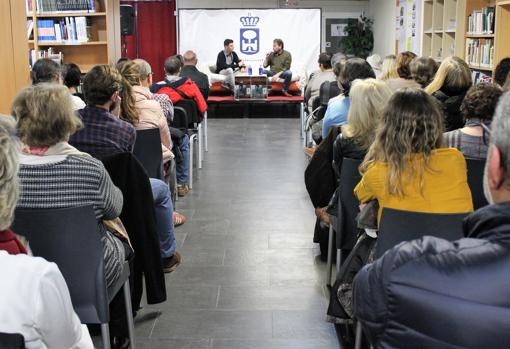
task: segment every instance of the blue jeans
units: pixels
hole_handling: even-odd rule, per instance
[[[185,134],[180,140],[179,144],[177,145],[179,148],[183,157],[181,161],[176,163],[176,169],[177,185],[184,185],[188,183],[189,177],[189,159],[190,153],[189,136]]]
[[[292,72],[289,70],[285,70],[280,76],[280,78],[284,80],[283,87],[283,89],[284,91],[288,91],[291,81],[292,77]],[[277,74],[276,72],[269,70],[265,70],[264,73],[269,77],[271,77]]]
[[[158,179],[150,178],[150,181],[153,195],[156,217],[156,228],[160,243],[160,252],[162,258],[167,258],[173,256],[176,250],[176,242],[174,234],[173,215],[173,206],[169,187],[165,182]]]

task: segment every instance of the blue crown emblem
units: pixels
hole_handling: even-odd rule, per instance
[[[248,16],[241,17],[240,20],[243,26],[246,27],[253,27],[257,25],[260,19],[258,16],[251,16],[251,13],[248,13]]]

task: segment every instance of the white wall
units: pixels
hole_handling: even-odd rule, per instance
[[[323,50],[325,46],[325,37],[324,32],[325,18],[336,18],[357,17],[363,11],[369,15],[369,3],[372,1],[364,0],[359,0],[355,1],[349,0],[293,0],[298,5],[289,8],[322,8],[322,41],[321,46]],[[288,8],[285,6],[286,0],[176,0],[179,8],[195,9],[206,8]],[[381,1],[395,1],[393,0],[378,0]]]
[[[389,54],[395,54],[395,17],[396,9],[395,0],[370,0],[369,5],[369,14],[372,19],[374,19],[374,48],[373,52],[378,54],[383,57]]]

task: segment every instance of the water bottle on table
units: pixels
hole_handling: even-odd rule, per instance
[[[248,75],[251,76],[252,74],[252,68],[250,64],[247,69],[248,71]]]
[[[264,72],[262,65],[260,65],[259,68],[259,76],[262,76]]]

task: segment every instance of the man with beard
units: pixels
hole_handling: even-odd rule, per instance
[[[380,259],[364,267],[355,278],[353,296],[355,317],[360,321],[374,348],[408,348],[412,347],[429,348],[507,348],[510,341],[510,133],[510,93],[506,93],[500,100],[492,125],[492,131],[484,178],[485,195],[490,204],[469,215],[463,225],[465,238],[452,242],[438,238],[428,237],[401,244],[386,252]]]

